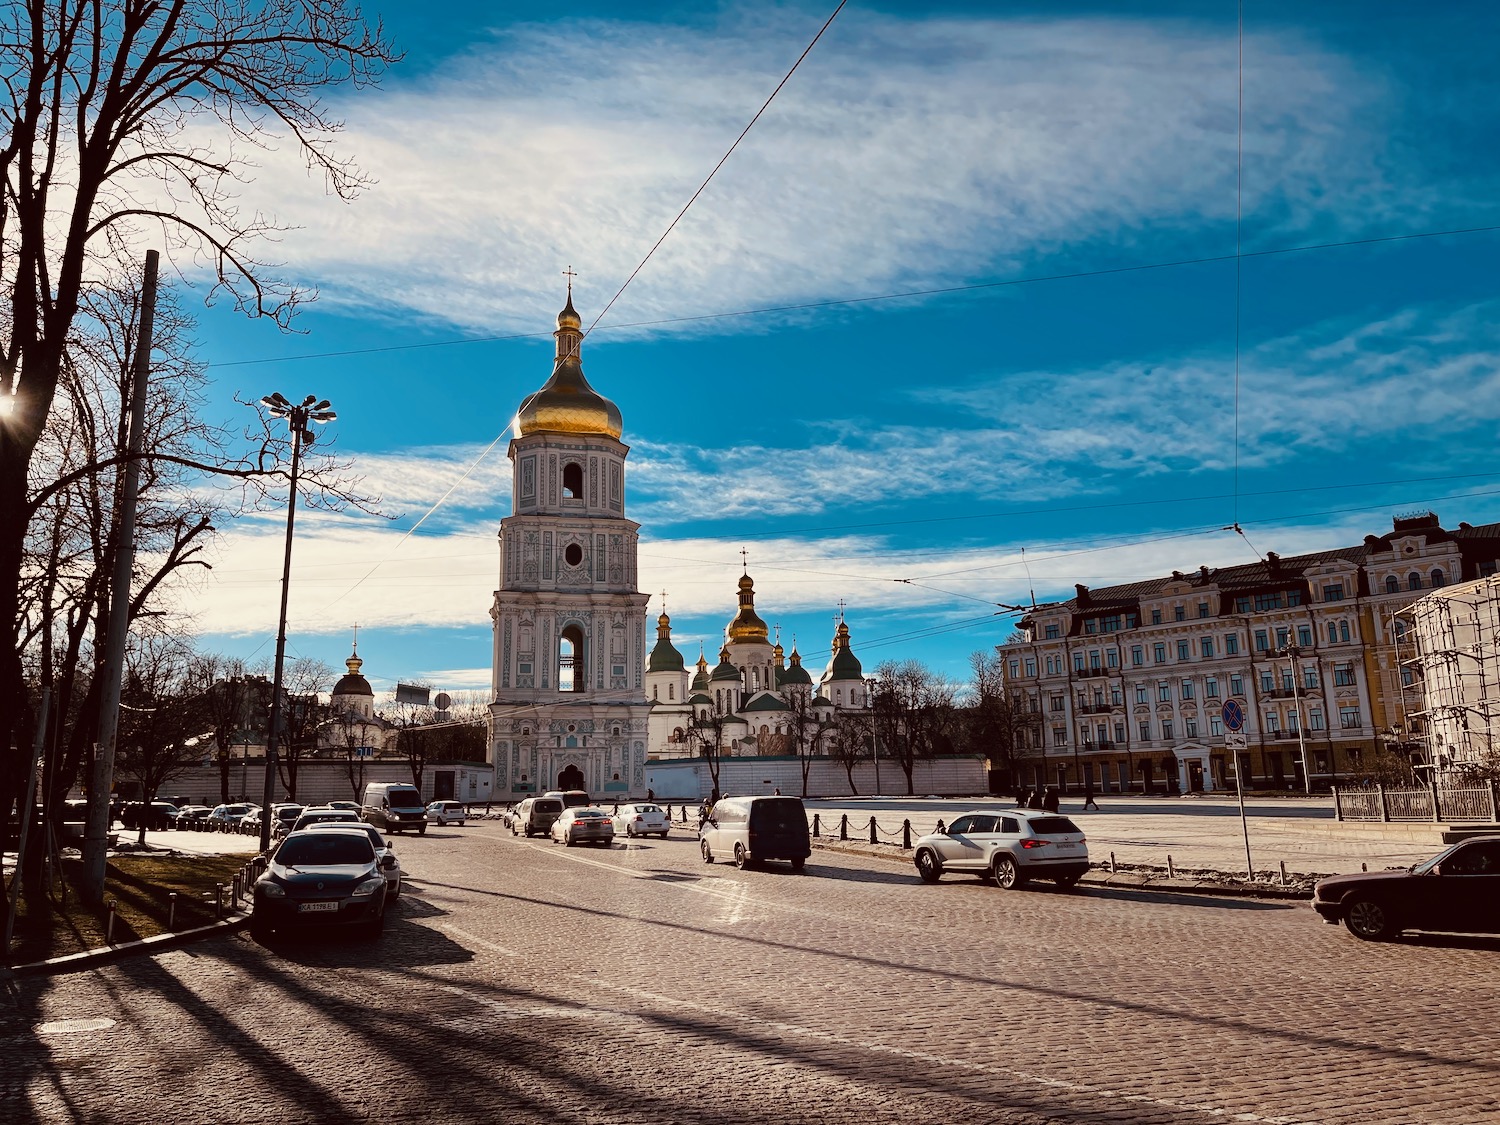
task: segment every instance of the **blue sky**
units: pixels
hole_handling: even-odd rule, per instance
[[[849,5],[722,171],[583,346],[588,378],[621,406],[630,447],[627,514],[642,523],[641,589],[666,593],[680,650],[717,652],[746,549],[762,616],[821,668],[841,598],[863,663],[916,657],[960,680],[970,652],[1002,642],[1012,624],[994,605],[1255,557],[1245,539],[1217,529],[1238,520],[1256,550],[1286,554],[1356,543],[1404,510],[1433,507],[1448,524],[1500,521],[1500,473],[1488,459],[1500,413],[1496,230],[1283,253],[1297,247],[1500,225],[1500,115],[1494,71],[1500,21],[1491,4],[1245,5],[1243,182],[1238,188],[1236,5],[1232,4]],[[269,391],[332,398],[340,419],[329,432],[391,519],[311,512],[298,517],[288,652],[341,662],[356,621],[371,680],[419,679],[456,690],[487,685],[498,522],[510,509],[504,438],[517,403],[546,379],[565,266],[577,271],[576,305],[589,325],[795,59],[833,7],[569,5],[446,5],[381,9],[405,59],[376,90],[334,98],[348,126],[340,144],[377,182],[351,206],[328,199],[290,151],[266,153],[243,199],[296,227],[266,252],[321,295],[290,336],[211,308],[199,328],[220,416]],[[224,526],[212,575],[181,590],[206,647],[264,660],[273,650],[283,512],[275,509]],[[408,539],[403,533],[452,487],[452,496]]]

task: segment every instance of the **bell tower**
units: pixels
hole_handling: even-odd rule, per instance
[[[519,406],[508,451],[513,473],[512,513],[501,520],[499,584],[492,606],[493,633],[490,753],[495,771],[495,793],[506,798],[580,785],[599,801],[643,793],[649,707],[645,694],[645,595],[637,590],[638,524],[625,518],[625,460],[620,410],[590,386],[581,367],[582,322],[572,303],[570,277],[567,302],[557,319],[556,350],[551,377]]]

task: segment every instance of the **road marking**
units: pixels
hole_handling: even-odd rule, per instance
[[[518,951],[499,945],[447,923],[435,922],[434,927],[462,940],[474,942],[492,951],[508,957],[517,957],[521,955]]]

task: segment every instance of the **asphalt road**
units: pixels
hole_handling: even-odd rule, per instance
[[[1069,895],[1046,887],[1009,892],[966,878],[924,887],[907,868],[855,856],[815,853],[807,875],[703,865],[690,837],[593,850],[515,839],[491,821],[397,840],[411,882],[380,940],[318,938],[264,948],[242,934],[74,975],[9,982],[0,1011],[0,1120],[105,1122],[399,1120],[793,1123],[1500,1121],[1500,940],[1421,938],[1369,946],[1318,920],[1307,906],[1098,889]]]

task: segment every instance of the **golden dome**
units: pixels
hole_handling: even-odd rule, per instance
[[[746,573],[739,581],[739,610],[727,629],[728,638],[731,643],[768,643],[769,627],[757,615],[754,608],[753,580]]]
[[[570,285],[567,303],[558,316],[557,347],[553,374],[542,388],[525,399],[517,412],[515,428],[518,437],[541,431],[581,434],[603,434],[618,440],[623,430],[621,413],[615,404],[594,390],[587,381],[581,368],[580,351],[582,338],[581,319],[572,304]]]

